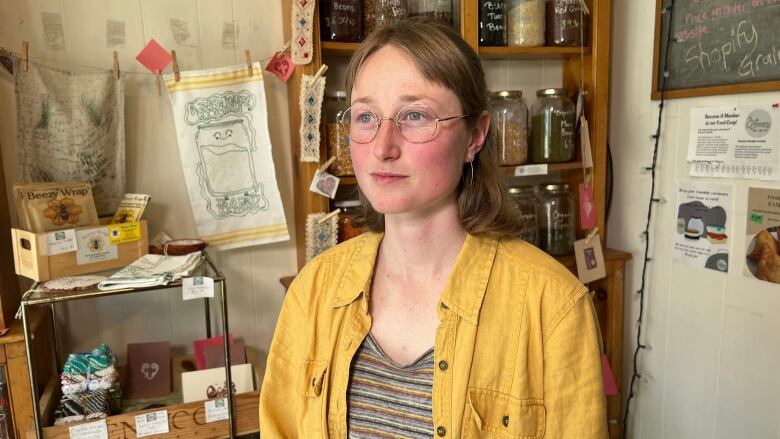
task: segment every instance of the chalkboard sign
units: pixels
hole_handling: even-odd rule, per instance
[[[773,90],[780,90],[780,0],[673,0],[657,0],[653,86],[652,99],[658,99],[665,78],[665,97],[671,98]],[[668,61],[664,71],[670,17],[672,17]]]

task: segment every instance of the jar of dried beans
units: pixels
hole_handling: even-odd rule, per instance
[[[522,92],[518,90],[491,92],[489,96],[489,100],[496,137],[499,165],[518,165],[526,163],[528,158],[528,145],[527,141],[528,129],[528,109],[522,101]]]
[[[421,16],[428,17],[432,17],[446,24],[452,25],[452,0],[408,0],[409,12],[409,17],[416,17]]]
[[[335,160],[329,169],[333,175],[340,176],[348,176],[354,174],[349,147],[349,138],[347,133],[339,122],[342,114],[348,107],[346,92],[342,91],[333,91],[331,92],[326,92],[323,106],[326,129],[328,153],[329,157],[335,157]]]
[[[507,33],[508,45],[513,46],[543,46],[545,43],[544,18],[545,4],[544,0],[508,0],[507,13]]]
[[[363,0],[324,0],[319,3],[320,10],[321,38],[324,41],[353,42],[358,42],[362,40],[363,16]]]
[[[560,256],[571,254],[574,250],[573,246],[576,234],[574,201],[569,193],[569,185],[564,183],[549,183],[540,185],[539,204],[540,241],[541,248],[551,255]]]
[[[581,0],[547,0],[546,5],[546,44],[550,46],[579,46],[583,44],[585,16],[581,6]]]
[[[364,20],[364,33],[367,35],[372,31],[387,24],[392,24],[409,17],[408,0],[364,0],[363,6]]]
[[[536,246],[539,246],[538,222],[536,202],[533,186],[527,185],[511,186],[508,190],[509,195],[517,208],[521,227],[516,237]]]
[[[503,0],[480,0],[479,19],[479,46],[506,46],[506,2]]]

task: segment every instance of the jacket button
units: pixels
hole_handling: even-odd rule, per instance
[[[442,437],[446,435],[446,430],[443,426],[439,426],[436,431],[438,436]]]
[[[502,424],[506,427],[508,427],[509,423],[509,417],[508,415],[504,415],[502,419]]]
[[[438,364],[440,370],[445,371],[448,369],[448,362],[444,360],[441,360]]]

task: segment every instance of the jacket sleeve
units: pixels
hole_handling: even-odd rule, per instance
[[[546,410],[546,427],[545,438],[562,438],[603,439],[607,438],[606,398],[604,393],[601,360],[601,339],[596,314],[589,294],[583,290],[573,305],[559,320],[546,340],[544,346],[544,403]]]

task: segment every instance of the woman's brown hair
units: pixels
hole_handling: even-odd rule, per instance
[[[346,71],[346,90],[350,101],[353,86],[360,68],[371,55],[386,45],[390,45],[404,52],[413,62],[422,75],[428,80],[452,91],[458,96],[464,114],[471,115],[466,119],[472,128],[479,117],[488,110],[486,81],[481,62],[474,50],[450,27],[430,19],[409,19],[379,29],[370,34],[353,54]],[[458,208],[462,224],[468,233],[501,236],[516,235],[520,227],[516,209],[509,199],[498,166],[495,140],[492,125],[487,134],[485,144],[470,164],[464,163],[461,181],[458,188]],[[375,211],[361,194],[365,211],[365,218],[370,231],[384,231],[384,215]]]

